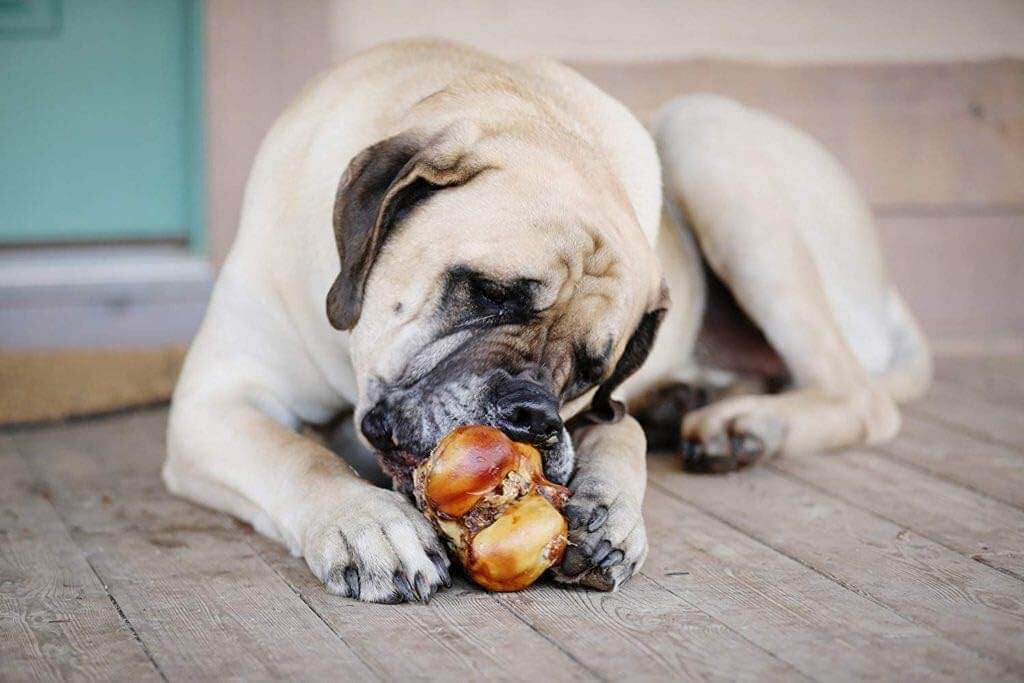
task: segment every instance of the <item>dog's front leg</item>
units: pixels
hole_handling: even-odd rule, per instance
[[[627,415],[620,422],[588,425],[574,432],[577,454],[577,469],[569,484],[573,494],[565,510],[570,529],[570,543],[562,563],[555,573],[557,580],[567,583],[577,583],[601,590],[614,590],[639,569],[646,558],[648,547],[641,509],[646,483],[646,442],[642,429],[635,419]]]
[[[171,492],[250,521],[259,532],[284,542],[294,554],[302,554],[311,570],[332,593],[374,602],[426,601],[440,585],[449,583],[447,556],[430,524],[400,494],[374,486],[358,478],[338,456],[265,413],[245,398],[185,396],[176,396],[170,420],[164,478]]]

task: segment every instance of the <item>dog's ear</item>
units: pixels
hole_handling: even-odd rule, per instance
[[[333,228],[340,261],[340,272],[326,296],[327,317],[334,328],[345,330],[353,328],[360,317],[365,285],[373,265],[392,228],[417,205],[439,189],[465,183],[483,168],[471,162],[465,151],[471,133],[464,129],[450,129],[431,138],[412,132],[390,137],[367,148],[355,156],[342,176],[336,195],[333,216]]]
[[[620,420],[626,415],[626,407],[619,401],[611,397],[612,393],[629,377],[641,367],[646,360],[655,341],[657,333],[670,303],[667,286],[662,283],[657,303],[643,315],[639,323],[629,339],[623,352],[610,376],[599,386],[592,399],[590,408],[580,417],[589,423],[612,423]]]

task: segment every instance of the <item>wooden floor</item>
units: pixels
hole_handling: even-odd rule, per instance
[[[687,476],[669,457],[652,457],[646,511],[652,553],[642,573],[613,595],[541,585],[520,594],[490,595],[460,582],[425,606],[376,606],[326,595],[303,564],[240,523],[169,497],[159,479],[166,411],[153,410],[50,427],[0,432],[0,680],[91,678],[132,680],[253,679],[284,678],[333,680],[480,679],[574,680],[655,679],[883,679],[1024,680],[1024,358],[943,361],[931,396],[907,409],[900,439],[886,448],[781,460],[734,476]]]

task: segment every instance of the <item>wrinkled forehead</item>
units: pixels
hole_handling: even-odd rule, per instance
[[[615,296],[616,286],[635,287],[645,274],[643,250],[648,250],[638,229],[630,236],[629,216],[595,206],[597,199],[565,180],[553,180],[546,185],[508,173],[494,173],[487,177],[481,176],[464,187],[439,193],[418,212],[409,247],[425,255],[430,252],[440,265],[457,263],[496,279],[531,279],[543,284],[540,306],[544,307],[569,294],[564,288],[574,284],[583,295]]]
[[[458,247],[471,248],[484,255],[502,246],[513,244],[528,248],[528,255],[539,259],[545,252],[552,258],[568,258],[593,248],[594,238],[620,256],[627,257],[638,248],[648,248],[631,207],[620,190],[612,184],[599,182],[602,178],[587,180],[574,171],[566,162],[546,160],[545,164],[523,165],[512,162],[501,167],[485,170],[467,184],[437,193],[417,211],[417,240],[424,243],[441,234],[459,235],[465,242]]]

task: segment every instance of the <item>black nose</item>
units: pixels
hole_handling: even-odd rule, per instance
[[[493,389],[493,399],[497,412],[497,426],[514,440],[540,445],[559,437],[564,426],[559,415],[557,401],[547,390],[532,381],[516,379],[501,383]]]
[[[388,450],[394,446],[392,438],[392,428],[385,409],[382,403],[378,403],[363,416],[360,426],[361,431],[372,446],[379,451]]]

